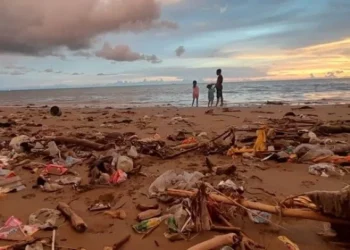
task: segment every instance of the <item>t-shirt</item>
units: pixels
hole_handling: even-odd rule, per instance
[[[199,95],[199,87],[197,86],[193,88],[193,96],[194,96],[198,97]]]
[[[223,76],[221,75],[219,75],[217,79],[216,87],[217,89],[222,90],[223,88],[223,84],[222,86],[223,80]]]
[[[210,100],[214,99],[215,88],[212,87],[211,89],[208,89],[208,99]]]

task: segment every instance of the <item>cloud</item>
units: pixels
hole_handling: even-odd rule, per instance
[[[162,4],[167,5],[177,4],[183,1],[184,0],[158,0],[156,1]]]
[[[92,53],[85,51],[78,51],[73,54],[75,56],[84,57],[88,59],[89,58],[93,56]]]
[[[191,80],[198,79],[196,80],[205,79],[211,79],[216,78],[216,72],[217,68],[196,68],[174,67],[159,67],[151,70],[145,71],[132,71],[126,72],[134,76],[145,77],[156,77],[161,78],[159,77],[167,78],[171,77],[179,79],[193,79]],[[257,69],[249,67],[222,67],[224,78],[242,78],[265,77],[267,73],[262,70]]]
[[[98,73],[97,76],[114,76],[119,74],[111,73]]]
[[[176,55],[179,57],[185,53],[185,49],[184,46],[179,46],[175,51]]]
[[[141,60],[145,60],[152,63],[160,63],[161,61],[157,56],[153,55],[146,55],[136,52],[132,51],[130,47],[127,45],[118,45],[114,47],[113,47],[108,43],[104,43],[103,47],[99,50],[94,53],[98,57],[103,58],[108,60],[124,62],[131,62]]]
[[[14,75],[14,76],[18,75],[22,75],[26,74],[26,72],[17,70],[10,72],[10,75]]]
[[[327,78],[337,78],[338,76],[339,75],[344,73],[344,71],[340,70],[335,71],[327,72],[324,77]]]
[[[228,7],[227,5],[225,6],[220,6],[219,9],[220,13],[225,13],[227,11]]]
[[[336,78],[336,76],[335,72],[328,72],[325,74],[325,78]]]
[[[9,65],[5,65],[3,68],[6,70],[1,70],[0,73],[0,75],[11,75],[15,76],[20,75],[24,75],[28,73],[36,71],[35,69],[29,68],[25,66],[19,65],[11,64]]]
[[[65,47],[71,50],[77,50],[90,47],[91,43],[100,35],[110,32],[123,31],[130,31],[139,32],[153,28],[176,28],[176,24],[166,20],[160,20],[161,10],[160,5],[154,0],[130,0],[126,1],[98,0],[63,0],[59,1],[53,0],[27,0],[23,1],[3,0],[0,3],[0,52],[41,56],[48,55],[55,55],[55,50]]]

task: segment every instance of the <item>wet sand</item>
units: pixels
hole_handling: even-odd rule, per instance
[[[37,175],[19,167],[15,171],[22,179],[27,188],[17,193],[10,193],[0,200],[0,226],[11,214],[26,223],[29,215],[41,208],[55,208],[60,200],[66,202],[84,218],[89,228],[84,234],[77,234],[67,222],[60,225],[57,234],[57,244],[74,248],[83,247],[88,250],[97,250],[112,245],[126,235],[131,233],[131,239],[122,249],[128,250],[145,249],[163,249],[174,250],[185,249],[218,233],[210,232],[202,233],[190,241],[169,242],[163,235],[167,227],[163,224],[145,239],[134,233],[131,227],[136,222],[135,218],[138,212],[135,207],[138,203],[148,201],[147,195],[149,184],[168,169],[182,169],[188,171],[194,171],[204,168],[205,156],[197,151],[171,160],[162,160],[156,157],[144,156],[142,171],[149,176],[134,176],[118,186],[111,188],[98,188],[78,195],[69,185],[57,193],[45,193],[32,187],[36,182]],[[204,114],[207,108],[143,108],[123,109],[63,108],[61,117],[54,117],[49,114],[47,107],[0,108],[0,122],[5,122],[9,118],[14,120],[18,119],[17,125],[7,128],[0,128],[0,142],[8,141],[15,135],[25,134],[31,136],[42,130],[45,135],[78,135],[87,138],[106,132],[135,132],[140,138],[152,136],[156,131],[168,144],[175,144],[165,139],[169,135],[181,130],[192,132],[207,132],[210,137],[225,131],[229,126],[248,125],[268,118],[282,118],[285,113],[293,109],[289,106],[263,106],[265,107],[235,108],[237,112],[222,112],[221,108],[214,109],[215,115]],[[266,171],[256,167],[246,159],[244,165],[239,159],[236,163],[239,178],[231,178],[236,182],[245,186],[246,197],[272,204],[289,196],[313,190],[338,190],[350,182],[349,176],[323,178],[308,174],[308,165],[304,164],[267,162],[263,163]],[[319,222],[282,218],[281,222],[279,216],[274,216],[273,221],[281,226],[278,231],[272,226],[252,224],[247,217],[233,221],[234,225],[240,227],[249,237],[262,244],[269,250],[287,249],[276,237],[284,234],[297,244],[300,249],[316,250],[339,249],[320,238],[316,233],[322,230],[323,224]],[[102,195],[113,197],[117,206],[124,203],[124,208],[128,217],[124,220],[113,219],[109,216],[87,210],[88,206]],[[309,110],[292,110],[297,114],[315,114],[322,120],[350,120],[350,108],[346,105],[332,105],[330,106],[317,106]],[[88,183],[88,169],[86,165],[77,165],[72,168],[83,177],[83,183]],[[214,155],[210,158],[217,164],[231,163],[233,159],[224,155]],[[173,116],[181,116],[188,119],[189,123],[168,124]],[[215,176],[205,179],[215,185],[226,176]],[[139,121],[146,115],[150,117],[149,125],[141,127]],[[343,134],[333,137],[350,142],[350,134]],[[51,232],[39,232],[37,236],[51,236]],[[116,123],[126,119],[132,119],[130,124]],[[262,188],[270,193],[254,189],[254,187]],[[0,246],[9,242],[0,241]],[[39,159],[42,163],[49,163]]]

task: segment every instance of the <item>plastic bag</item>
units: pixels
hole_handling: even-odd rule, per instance
[[[299,157],[300,161],[311,161],[317,158],[322,157],[326,157],[334,155],[334,153],[330,150],[326,148],[322,147],[321,147],[318,145],[304,144],[302,144],[300,145],[294,149],[294,153]]]
[[[45,183],[42,187],[42,190],[46,192],[54,192],[60,190],[64,188],[63,186],[56,183],[52,183],[46,182]]]
[[[20,135],[20,136],[15,137],[10,141],[9,145],[15,152],[19,153],[24,152],[24,147],[23,149],[22,144],[31,142],[30,141],[30,138],[28,136],[24,135]]]
[[[312,161],[317,158],[326,157],[324,158],[335,155],[334,154],[331,150],[324,148],[316,148],[309,151],[300,158],[301,161]]]
[[[196,171],[197,172],[189,173],[184,171],[180,171],[180,173],[177,173],[176,170],[169,170],[165,172],[160,176],[150,185],[149,189],[149,193],[151,197],[156,197],[160,198],[160,196],[159,195],[169,188],[176,188],[180,189],[187,190],[195,186],[195,185],[200,179],[204,177],[205,176],[201,173]],[[161,199],[166,200],[166,196],[161,198]]]
[[[320,163],[316,164],[309,166],[309,173],[313,175],[327,177],[330,175],[334,175],[343,176],[344,174],[341,170],[337,169],[333,164],[327,163]]]
[[[111,175],[109,182],[112,184],[118,184],[123,182],[127,180],[127,174],[123,171],[119,169]]]
[[[128,156],[134,159],[137,158],[138,158],[138,154],[137,150],[135,146],[131,146],[128,152],[127,153]]]
[[[172,216],[167,222],[168,227],[170,232],[174,233],[175,232],[182,232],[186,229],[190,229],[193,225],[193,221],[187,224],[185,228],[183,228],[185,225],[190,215],[188,213],[185,208],[186,205],[188,207],[191,202],[188,198],[182,201],[182,203],[175,205],[171,207],[166,211],[170,214],[172,214]]]
[[[253,148],[255,152],[256,151],[265,151],[266,149],[266,133],[265,129],[260,129],[256,131],[257,137],[256,141]]]
[[[60,211],[53,209],[43,208],[30,215],[28,221],[29,225],[32,225],[37,227],[40,229],[50,229],[54,227],[55,227],[57,219],[60,217],[61,213]],[[45,220],[40,220],[39,217],[45,218],[43,219]]]
[[[47,174],[56,175],[60,176],[66,173],[68,170],[67,168],[61,165],[50,164],[45,167],[45,168],[42,172],[42,174],[47,175]]]
[[[78,184],[80,183],[82,179],[81,177],[73,176],[66,176],[62,177],[55,181],[57,183],[61,185]]]
[[[266,212],[255,210],[248,210],[248,216],[252,222],[259,224],[269,224],[270,221],[272,216],[271,214]]]
[[[25,249],[26,250],[43,250],[44,248],[43,244],[39,241],[36,241],[36,242],[30,245],[27,245]]]
[[[297,155],[299,157],[300,157],[312,149],[319,148],[318,146],[309,144],[302,144],[298,146],[293,150],[293,153]]]
[[[133,170],[133,160],[130,158],[126,156],[119,156],[118,159],[117,164],[117,168],[121,170],[126,173],[127,173]]]

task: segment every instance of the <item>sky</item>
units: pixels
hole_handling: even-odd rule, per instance
[[[71,87],[112,85],[116,83],[149,83],[160,82],[179,83],[196,81],[203,82],[215,82],[215,70],[221,67],[225,82],[238,81],[331,78],[350,77],[350,0],[344,0],[149,0],[0,0],[0,88],[5,89],[64,86]]]

